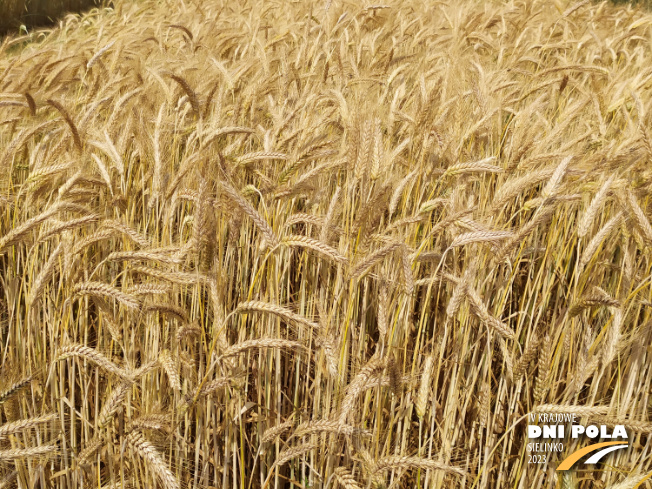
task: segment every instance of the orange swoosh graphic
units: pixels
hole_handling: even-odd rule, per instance
[[[570,455],[558,466],[557,471],[562,471],[569,470],[579,459],[588,454],[601,448],[605,447],[624,443],[621,441],[615,441],[613,442],[606,442],[590,445],[579,450],[575,452]]]

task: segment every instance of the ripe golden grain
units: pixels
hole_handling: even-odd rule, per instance
[[[650,223],[650,81],[652,18],[645,10],[584,1],[472,2],[387,1],[383,6],[330,1],[317,9],[305,2],[114,0],[112,7],[64,17],[52,30],[7,37],[0,45],[0,484],[11,487],[207,487],[258,489],[296,485],[310,487],[475,488],[581,485],[578,477],[557,478],[552,467],[527,467],[527,432],[514,423],[526,413],[573,413],[604,424],[624,424],[632,437],[649,435],[647,358],[652,329],[649,314],[652,227]],[[609,467],[630,467],[634,448],[614,453]],[[629,482],[613,470],[598,474],[605,487]],[[652,459],[636,460],[642,474],[652,471]],[[610,408],[589,401],[609,399]]]

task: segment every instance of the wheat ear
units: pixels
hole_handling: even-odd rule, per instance
[[[252,205],[241,196],[232,186],[225,182],[222,182],[222,187],[227,195],[234,203],[240,207],[245,214],[250,217],[265,239],[267,243],[267,245],[273,248],[277,246],[280,241],[265,219],[254,209]]]
[[[159,362],[168,376],[170,384],[173,389],[178,391],[181,390],[181,381],[178,372],[178,368],[176,363],[173,359],[171,354],[169,350],[163,349],[159,355]]]
[[[150,442],[145,439],[142,433],[135,431],[126,436],[126,440],[133,450],[137,454],[148,463],[148,467],[160,480],[165,489],[180,489],[180,484],[165,462],[162,456]]]
[[[98,418],[98,427],[103,428],[109,425],[113,417],[121,406],[123,401],[131,387],[131,382],[123,381],[116,386],[114,388],[104,404]]]
[[[335,476],[338,483],[345,489],[362,489],[362,488],[355,479],[352,474],[349,470],[343,467],[337,467],[334,471]]]
[[[643,238],[648,246],[652,244],[652,226],[644,212],[637,202],[634,194],[631,189],[627,189],[626,196],[626,201],[636,226],[640,231]]]
[[[274,440],[285,432],[292,428],[295,420],[289,419],[284,422],[274,426],[265,430],[261,438],[260,443],[262,445],[268,444]]]
[[[340,424],[344,425],[353,411],[353,407],[358,397],[365,389],[368,383],[369,379],[382,372],[386,366],[386,360],[378,357],[375,357],[370,360],[360,371],[352,381],[347,388],[346,393],[340,408],[340,414],[338,420]]]
[[[105,356],[96,350],[84,345],[78,344],[73,344],[71,345],[67,345],[61,348],[58,355],[55,360],[55,362],[71,357],[78,357],[86,359],[94,363],[105,370],[115,375],[120,378],[127,380],[131,380],[131,377],[123,370]]]
[[[1,405],[12,397],[25,387],[31,382],[33,378],[32,376],[28,376],[19,380],[20,381],[15,382],[3,391],[0,391],[0,405]]]
[[[435,357],[432,353],[426,357],[419,388],[415,404],[417,415],[421,420],[424,417],[428,403],[428,398],[430,393],[431,383],[431,378],[433,370]]]
[[[240,354],[252,349],[271,348],[293,350],[304,350],[305,346],[296,341],[270,338],[262,338],[258,339],[247,340],[232,346],[225,350],[222,357],[226,358]]]
[[[652,422],[633,420],[622,417],[601,416],[597,416],[591,419],[591,422],[608,425],[608,426],[613,427],[616,425],[622,425],[630,432],[640,433],[649,436],[652,432]]]
[[[63,244],[59,244],[51,253],[46,263],[36,279],[28,300],[29,305],[34,305],[40,296],[45,286],[51,279],[59,256],[63,249]]]
[[[506,338],[510,339],[514,338],[514,331],[496,318],[491,315],[483,301],[475,289],[471,287],[466,288],[467,293],[471,307],[471,311],[484,323]]]
[[[78,130],[71,117],[64,107],[58,102],[51,99],[47,99],[47,103],[53,107],[61,114],[68,125],[71,131],[73,138],[74,143],[79,153],[83,152],[82,151],[82,143],[80,135]]]
[[[349,436],[361,435],[370,436],[370,431],[350,425],[342,424],[336,420],[319,420],[299,425],[293,435],[299,437],[319,433],[319,434],[328,433]]]
[[[350,273],[350,278],[353,280],[360,278],[364,273],[367,270],[378,263],[388,255],[402,247],[403,243],[392,242],[382,248],[371,253],[353,267]]]
[[[466,475],[466,472],[460,468],[447,465],[437,461],[418,457],[402,456],[389,456],[378,460],[375,464],[375,472],[380,473],[397,469],[408,469],[417,468],[425,470],[440,470],[445,472],[462,476]]]
[[[16,421],[4,424],[0,426],[0,439],[5,438],[10,435],[18,432],[24,430],[36,427],[42,424],[48,423],[57,419],[58,415],[54,413]]]
[[[295,458],[299,457],[312,450],[315,450],[319,448],[318,444],[309,443],[305,443],[298,446],[288,448],[279,454],[279,458],[274,462],[273,469],[282,466],[291,460]]]
[[[564,404],[541,404],[534,407],[532,411],[534,413],[563,414],[575,414],[578,416],[594,416],[603,415],[607,413],[610,407],[606,406],[588,406]]]
[[[35,227],[45,221],[58,212],[64,210],[75,207],[67,203],[57,203],[36,216],[15,227],[0,239],[0,252],[4,251],[9,246],[23,240],[27,233]]]
[[[285,321],[289,323],[305,326],[316,331],[320,329],[320,325],[310,320],[305,317],[295,313],[288,309],[278,305],[260,301],[248,301],[239,304],[233,313],[243,313],[254,312],[271,314],[277,316]]]
[[[615,174],[607,178],[593,198],[584,214],[583,215],[578,225],[578,236],[583,237],[587,235],[591,224],[592,224],[596,216],[601,209],[608,196],[608,193],[615,178]]]
[[[283,244],[290,247],[298,247],[310,249],[338,264],[346,264],[348,260],[335,249],[328,245],[318,240],[305,236],[291,235],[282,240]]]
[[[610,486],[610,489],[635,489],[641,487],[641,483],[645,475],[639,472],[637,472],[631,475],[630,475],[623,480],[619,483]]]
[[[52,454],[57,451],[57,445],[42,445],[40,446],[27,448],[0,450],[0,461],[9,461],[26,458],[41,457],[45,455]]]
[[[140,302],[132,296],[122,292],[116,288],[102,282],[87,281],[76,284],[73,288],[73,294],[82,295],[87,295],[104,298],[109,297],[116,300],[129,309],[140,309]]]
[[[622,217],[622,213],[620,211],[606,223],[595,236],[591,239],[582,253],[579,264],[581,271],[592,258],[596,251],[603,241],[619,223]]]

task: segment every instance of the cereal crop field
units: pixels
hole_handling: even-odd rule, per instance
[[[348,1],[115,0],[114,5],[67,16],[51,28],[12,34],[0,39],[0,488],[322,489],[501,488],[650,488],[652,453],[652,17],[641,8],[584,1],[389,1],[379,4]],[[628,445],[597,464],[556,471],[558,463],[593,439],[565,439],[563,451],[547,454],[547,463],[532,463],[527,424],[535,414],[574,414],[585,425],[624,426]]]

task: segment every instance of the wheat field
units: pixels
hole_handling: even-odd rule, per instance
[[[531,0],[502,2],[389,0],[380,6],[347,1],[117,0],[114,6],[65,17],[55,28],[2,39],[0,56],[0,488],[378,488],[633,488],[652,467],[652,166],[652,16],[639,9],[602,3]],[[596,469],[584,465],[558,476],[555,462],[581,445],[577,439],[547,465],[528,464],[526,417],[534,412],[575,412],[587,422],[626,426],[631,450],[616,452]]]

